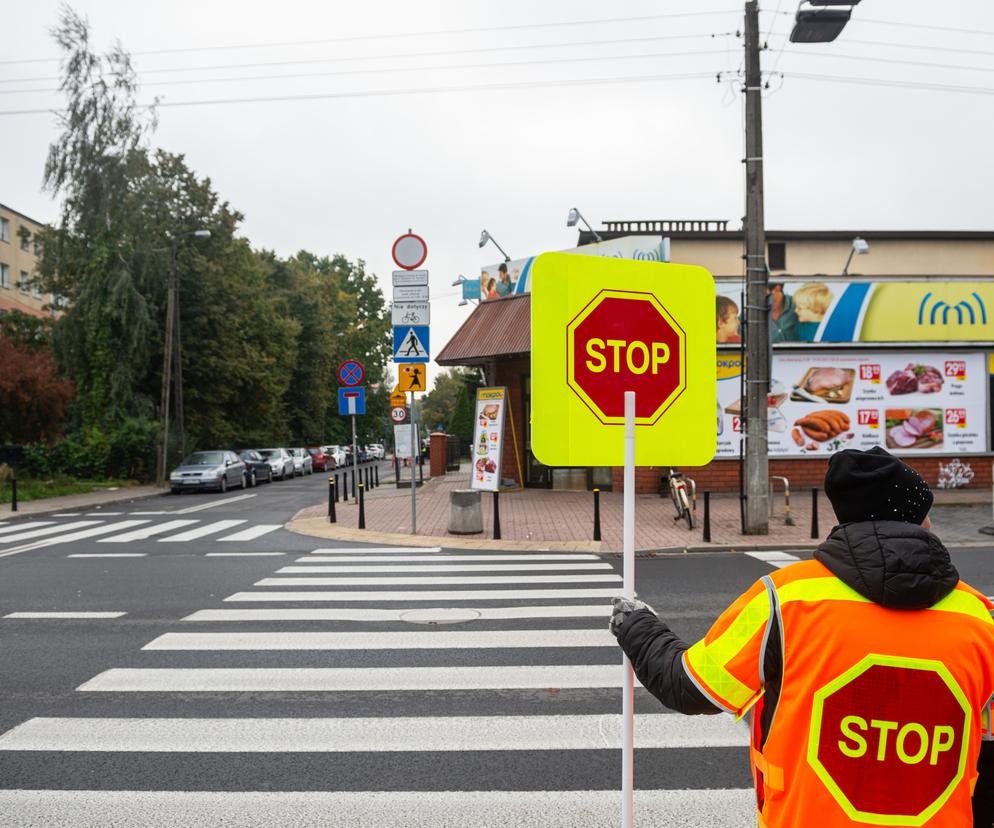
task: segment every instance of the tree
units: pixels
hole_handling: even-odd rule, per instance
[[[456,368],[449,371],[442,371],[437,374],[432,390],[426,395],[421,403],[420,412],[421,420],[431,429],[451,429],[454,414],[460,390],[466,388],[468,382],[476,384],[477,378],[477,371]]]
[[[55,363],[50,353],[17,346],[5,337],[0,336],[0,351],[3,355],[0,365],[0,442],[25,443],[40,441],[51,441],[61,436],[66,406],[73,394],[73,384],[58,377]]]
[[[470,400],[467,388],[464,383],[459,390],[451,421],[450,432],[459,438],[462,453],[467,453],[473,438],[473,406]]]

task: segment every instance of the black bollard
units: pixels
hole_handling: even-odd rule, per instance
[[[424,467],[423,459],[423,455],[419,455],[419,484],[423,484],[423,465]]]
[[[811,492],[812,496],[812,511],[811,534],[811,539],[819,539],[820,535],[818,517],[818,488],[812,488]]]
[[[594,511],[593,534],[593,541],[601,541],[600,499],[600,488],[593,488],[594,500]]]
[[[501,539],[500,517],[499,506],[499,491],[493,491],[493,539]]]
[[[380,484],[379,482],[378,467],[378,463],[373,466],[374,476],[374,486],[378,488]]]
[[[367,489],[372,488],[371,467],[367,465],[365,468],[365,484]]]
[[[351,485],[352,497],[355,498],[356,496],[356,482],[357,484],[356,475],[356,470],[354,466],[351,471]]]
[[[337,519],[336,514],[336,502],[337,496],[335,479],[329,476],[328,481],[329,486],[328,497],[328,517],[330,523],[335,523]]]
[[[365,529],[364,498],[364,485],[360,482],[358,485],[359,513],[358,524],[358,529]]]
[[[16,477],[12,477],[11,482],[11,511],[14,512],[18,511],[17,494],[17,482]]]
[[[704,501],[703,532],[703,541],[707,543],[711,542],[710,502],[710,491],[705,491],[703,495]]]

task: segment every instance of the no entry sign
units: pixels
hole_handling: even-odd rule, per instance
[[[571,466],[619,465],[623,464],[624,392],[635,391],[636,465],[703,465],[713,458],[716,442],[716,403],[714,283],[709,273],[700,267],[553,253],[538,256],[532,269],[532,410],[533,452],[546,465]]]

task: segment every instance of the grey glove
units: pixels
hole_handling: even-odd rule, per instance
[[[644,602],[638,599],[631,599],[624,597],[617,597],[612,599],[612,614],[609,624],[609,628],[612,634],[616,637],[618,636],[621,628],[630,614],[638,610],[644,609],[654,613],[653,608]]]

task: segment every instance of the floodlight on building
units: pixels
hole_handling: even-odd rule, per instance
[[[848,269],[854,255],[865,255],[869,253],[870,249],[869,243],[860,237],[853,238],[850,252],[845,266],[842,273],[843,276],[848,275]]]
[[[795,16],[795,24],[789,35],[790,43],[823,43],[835,41],[851,17],[852,7],[858,4],[859,0],[806,0],[808,8],[804,8],[806,2],[801,2]]]
[[[504,250],[490,234],[485,228],[481,232],[479,243],[479,247],[482,248],[489,242],[493,243],[504,256],[504,262],[510,262],[511,260],[507,253]]]
[[[452,286],[455,287],[461,286],[465,282],[467,281],[464,275],[460,274],[457,279],[452,282]]]
[[[576,207],[572,207],[569,211],[567,219],[567,227],[572,227],[576,226],[578,222],[582,222],[593,235],[596,241],[599,242],[603,241],[602,237],[593,228]]]

